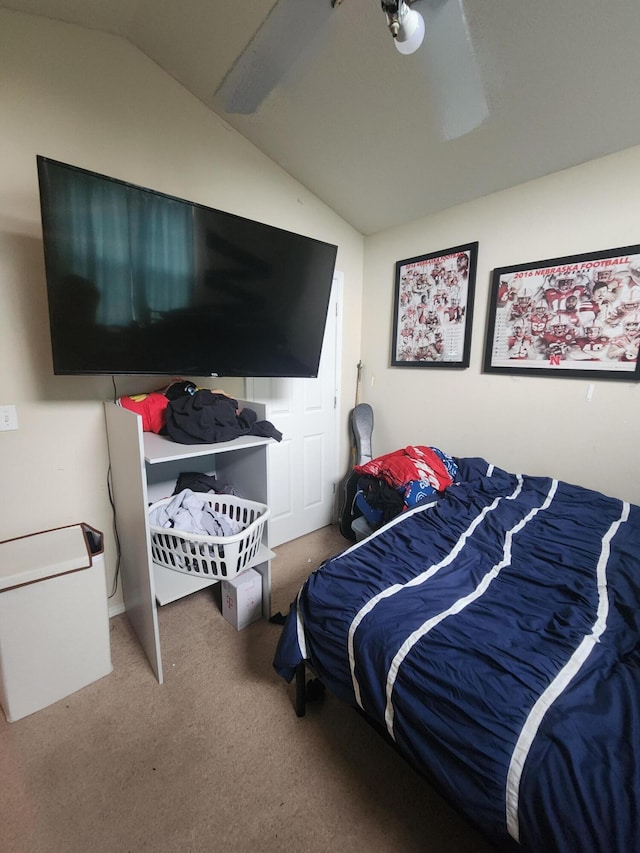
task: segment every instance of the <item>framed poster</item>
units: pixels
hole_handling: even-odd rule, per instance
[[[640,318],[640,244],[581,255],[563,257],[497,269],[493,272],[484,365],[484,372],[574,376],[589,378],[639,380]]]
[[[476,242],[396,262],[391,365],[405,367],[465,368],[469,366],[473,307],[478,247]]]

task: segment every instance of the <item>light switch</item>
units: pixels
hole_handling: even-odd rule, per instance
[[[17,413],[16,407],[12,405],[5,406],[0,406],[0,431],[17,430],[18,428]]]

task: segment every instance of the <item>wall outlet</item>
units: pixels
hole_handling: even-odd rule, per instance
[[[0,431],[17,430],[18,428],[17,413],[16,407],[12,405],[5,406],[0,406]]]

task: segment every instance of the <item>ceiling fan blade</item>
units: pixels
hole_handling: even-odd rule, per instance
[[[298,57],[315,37],[322,26],[330,17],[334,4],[329,0],[278,0],[243,52],[231,68],[216,91],[214,98],[226,113],[252,114],[287,73]]]
[[[462,0],[428,0],[423,11],[426,23],[426,36],[419,53],[426,71],[426,78],[431,89],[438,116],[438,124],[445,139],[450,140],[458,138],[477,128],[487,118],[489,113],[482,81],[468,29]],[[416,9],[423,4],[417,2]]]

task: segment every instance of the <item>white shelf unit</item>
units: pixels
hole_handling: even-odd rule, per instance
[[[215,580],[201,580],[160,566],[152,562],[148,516],[149,505],[173,493],[179,473],[191,471],[215,475],[220,484],[231,483],[240,497],[268,504],[268,446],[274,439],[245,435],[230,441],[211,444],[182,445],[160,435],[143,431],[141,416],[112,402],[106,402],[105,413],[109,449],[111,485],[120,550],[120,574],[126,613],[159,681],[163,683],[163,677],[157,608],[219,582]],[[262,543],[253,566],[262,576],[263,598],[263,616],[269,619],[271,608],[271,560],[274,555],[268,546],[268,520],[264,528]],[[263,404],[239,401],[239,405],[252,407],[261,421],[266,416]]]

